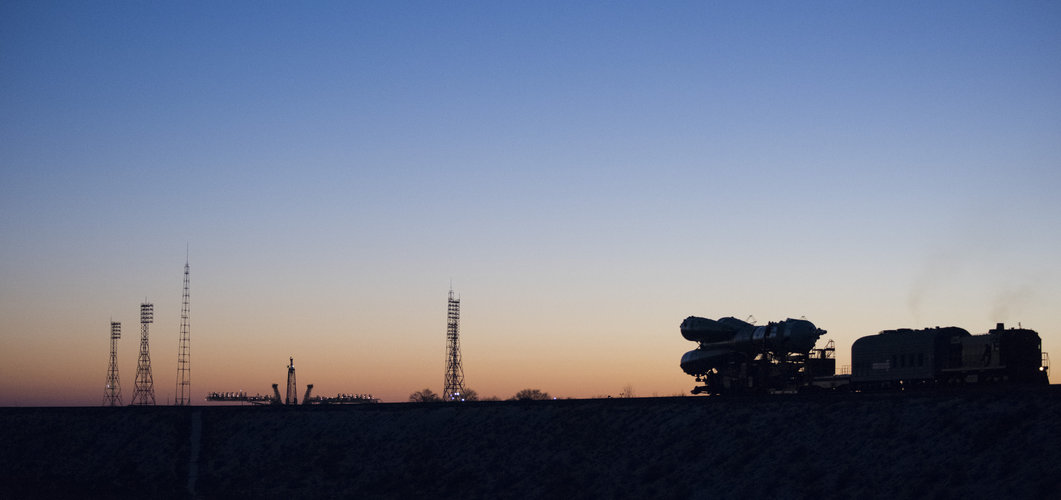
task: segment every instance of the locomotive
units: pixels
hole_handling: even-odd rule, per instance
[[[856,340],[852,346],[852,368],[850,373],[836,374],[835,344],[829,340],[823,348],[814,348],[819,338],[827,332],[804,319],[788,319],[759,326],[731,317],[714,320],[690,315],[680,326],[682,337],[699,344],[697,348],[684,354],[680,362],[681,369],[704,384],[693,388],[692,393],[724,394],[810,391],[815,390],[903,390],[928,387],[992,384],[1048,384],[1049,357],[1041,351],[1041,339],[1036,331],[1022,328],[1007,328],[1001,323],[985,334],[973,335],[964,329],[956,327],[888,330]]]
[[[1041,339],[1036,331],[1022,328],[1005,328],[1004,323],[1000,323],[986,334],[972,335],[963,328],[948,327],[917,330],[905,329],[883,331],[876,335],[859,338],[852,346],[852,362],[851,385],[857,389],[896,389],[921,386],[1013,383],[1022,384],[1048,384],[1048,357],[1041,351]]]

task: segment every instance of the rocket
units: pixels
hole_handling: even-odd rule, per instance
[[[699,343],[698,348],[683,354],[681,361],[681,369],[691,375],[702,375],[731,362],[754,359],[757,354],[765,352],[784,357],[788,353],[805,354],[812,349],[817,341],[826,331],[815,327],[810,321],[790,318],[779,322],[771,322],[765,325],[757,326],[733,317],[725,317],[718,320],[691,316],[683,321],[680,327],[681,333],[685,339]]]

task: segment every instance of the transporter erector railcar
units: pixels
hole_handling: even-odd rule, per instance
[[[1035,331],[1022,328],[1006,328],[1000,323],[986,334],[972,335],[966,330],[956,327],[888,330],[856,340],[852,347],[852,373],[835,374],[835,345],[829,340],[825,348],[817,349],[813,346],[825,332],[804,319],[790,319],[759,326],[731,317],[714,320],[691,316],[683,321],[680,328],[683,337],[700,345],[682,356],[681,369],[704,384],[693,388],[693,393],[720,394],[817,390],[901,390],[942,386],[997,384],[1047,384],[1049,363],[1046,354],[1041,352],[1041,339]]]
[[[712,394],[758,392],[774,390],[794,390],[807,385],[816,376],[833,374],[835,370],[834,350],[831,343],[825,349],[814,349],[815,342],[826,332],[805,319],[788,319],[759,326],[731,317],[716,320],[689,316],[681,325],[681,332],[684,338],[699,343],[699,347],[686,353],[681,360],[681,368],[704,384],[693,389],[693,394],[704,392]]]

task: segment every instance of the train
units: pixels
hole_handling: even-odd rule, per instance
[[[680,368],[703,385],[693,387],[692,394],[722,395],[727,394],[824,391],[880,391],[1005,384],[1049,385],[1049,356],[1042,351],[1040,336],[1036,331],[1020,327],[1007,329],[1002,322],[985,334],[974,335],[960,327],[887,330],[857,339],[851,347],[851,369],[836,373],[835,343],[829,339],[821,349],[814,347],[826,332],[805,319],[788,319],[761,325],[731,317],[712,319],[690,316],[679,325],[683,339],[698,343],[697,348],[687,352],[681,357]]]

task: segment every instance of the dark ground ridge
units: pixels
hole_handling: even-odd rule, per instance
[[[1058,498],[1061,488],[1061,386],[1048,387],[902,393],[777,395],[754,397],[694,397],[443,403],[389,403],[358,405],[275,407],[268,406],[0,408],[0,479],[6,498],[84,497],[111,498],[189,498],[189,472],[196,469],[195,494],[202,498],[354,497],[369,498],[822,498]],[[197,463],[190,463],[194,414],[201,420]]]

